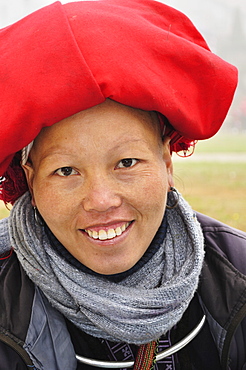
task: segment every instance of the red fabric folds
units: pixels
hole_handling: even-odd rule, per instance
[[[211,137],[218,131],[225,118],[233,97],[237,82],[237,69],[213,54],[202,37],[187,17],[173,8],[152,0],[100,0],[98,1],[85,1],[63,4],[57,2],[39,10],[10,26],[0,30],[0,122],[0,176],[5,172],[14,154],[34,139],[43,127],[51,125],[82,110],[98,104],[108,98],[133,107],[161,112],[180,135],[192,141]]]

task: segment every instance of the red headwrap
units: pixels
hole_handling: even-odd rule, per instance
[[[126,105],[145,110],[154,110],[165,116],[178,134],[190,140],[204,139],[213,136],[219,129],[226,115],[232,100],[237,81],[237,72],[235,68],[212,53],[202,37],[187,17],[173,8],[152,0],[99,0],[97,1],[84,1],[65,4],[58,2],[41,9],[10,26],[0,30],[0,175],[4,174],[14,154],[33,140],[44,126],[49,126],[80,111],[98,104],[109,98]]]

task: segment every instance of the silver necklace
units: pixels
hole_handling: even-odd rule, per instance
[[[167,349],[157,354],[156,359],[156,361],[159,361],[177,352],[183,348],[188,344],[195,338],[202,328],[204,324],[206,319],[205,315],[204,315],[201,320],[195,328],[185,337],[180,341],[174,345]],[[123,362],[119,362],[103,361],[87,358],[82,356],[76,355],[76,359],[81,363],[100,368],[108,368],[115,369],[126,368],[130,368],[134,366],[134,361]]]

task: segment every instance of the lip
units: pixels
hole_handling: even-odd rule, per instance
[[[129,225],[126,229],[121,235],[117,236],[112,239],[101,240],[99,239],[94,239],[88,235],[85,229],[79,229],[80,232],[92,243],[96,245],[100,245],[104,246],[108,245],[111,246],[113,245],[121,242],[127,237],[131,230],[134,224],[134,220],[132,220]],[[104,224],[100,224],[100,226],[97,225],[86,228],[86,230],[90,229],[91,230],[98,231],[102,229],[107,230],[114,228],[115,226],[117,227],[124,224],[130,221],[123,221],[117,222],[113,221],[115,222]]]
[[[106,231],[113,228],[113,229],[117,229],[115,228],[120,227],[125,224],[129,222],[130,223],[134,222],[132,221],[134,220],[114,220],[114,221],[103,223],[99,223],[92,225],[86,227],[82,229],[83,231],[86,230],[96,231],[97,232],[101,230],[102,229]]]

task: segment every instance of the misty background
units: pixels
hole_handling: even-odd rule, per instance
[[[224,129],[240,132],[246,132],[246,21],[246,0],[205,0],[201,1],[195,0],[167,0],[162,2],[175,8],[186,14],[192,21],[205,38],[211,50],[227,61],[237,66],[239,73],[239,85],[230,111],[224,125]],[[52,0],[0,0],[0,28],[6,27],[10,24],[15,22],[26,15],[40,8],[53,2]],[[64,3],[69,1],[61,1]]]

